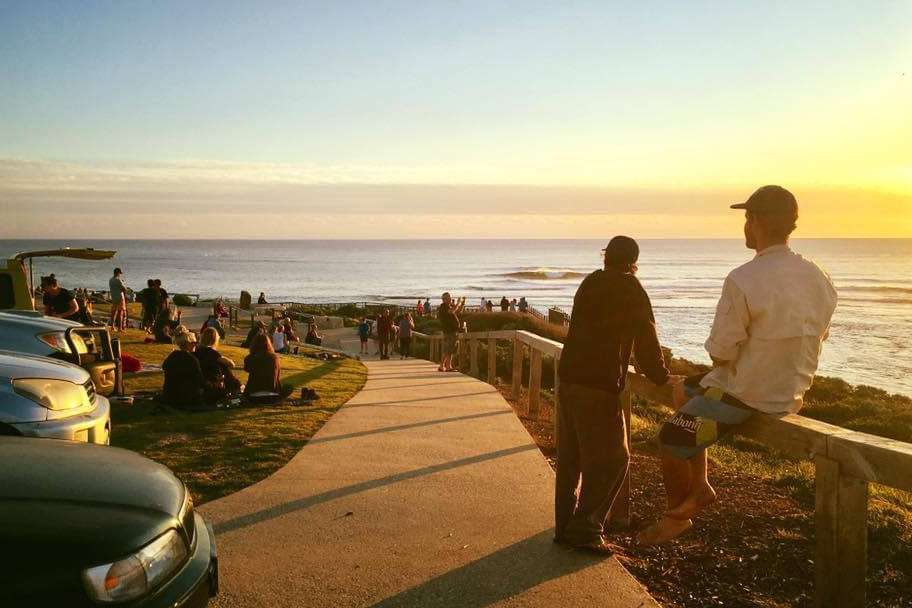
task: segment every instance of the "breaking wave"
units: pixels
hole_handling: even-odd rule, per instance
[[[534,270],[524,270],[506,273],[501,276],[515,279],[538,280],[562,280],[586,277],[587,273],[578,271],[557,269],[551,269],[543,268]]]

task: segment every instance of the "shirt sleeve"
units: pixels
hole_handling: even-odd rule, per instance
[[[720,299],[718,303],[710,335],[705,344],[706,350],[713,359],[724,361],[735,361],[739,354],[740,346],[749,336],[747,329],[750,321],[750,315],[745,295],[733,280],[729,276],[725,281]]]
[[[634,354],[638,365],[643,371],[649,380],[660,386],[666,384],[669,376],[669,372],[666,366],[657,333],[653,310],[647,294],[640,287],[639,291],[638,318],[636,334],[634,338]]]

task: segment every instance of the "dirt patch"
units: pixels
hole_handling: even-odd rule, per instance
[[[641,548],[634,543],[635,533],[660,516],[664,508],[664,493],[658,456],[649,443],[635,443],[632,447],[632,522],[629,529],[613,530],[614,540],[625,549],[626,555],[620,560],[663,606],[670,608],[742,607],[785,608],[812,606],[814,573],[813,508],[803,504],[789,489],[765,480],[710,464],[712,480],[720,501],[696,520],[694,528],[677,541],[658,548]],[[868,593],[868,605],[893,608],[909,605],[909,592],[902,590],[906,578],[880,561],[876,543],[872,542],[869,575],[874,574]],[[525,418],[525,405],[514,403],[504,394],[553,468],[555,459],[552,423]]]

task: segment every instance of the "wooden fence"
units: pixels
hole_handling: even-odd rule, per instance
[[[738,433],[766,444],[790,458],[812,461],[815,468],[815,608],[859,608],[865,605],[865,583],[867,567],[867,518],[870,482],[912,493],[912,444],[854,431],[797,415],[777,416],[757,415],[739,429]],[[525,385],[527,396],[527,416],[541,420],[542,357],[554,357],[555,407],[559,407],[559,380],[556,369],[564,345],[528,332],[512,330],[508,331],[476,332],[459,335],[461,369],[492,384],[496,382],[496,346],[499,341],[511,341],[513,353],[511,393],[514,399],[520,399]],[[671,387],[657,387],[641,375],[630,372],[622,401],[629,434],[632,397],[637,397],[672,407]],[[619,523],[630,523],[630,478],[628,474],[611,515]],[[415,338],[427,340],[430,360],[440,361],[442,336],[416,333]],[[478,372],[478,344],[487,341],[487,368],[483,376]],[[523,378],[524,360],[529,357],[528,378]],[[551,422],[556,423],[557,417],[552,415]]]

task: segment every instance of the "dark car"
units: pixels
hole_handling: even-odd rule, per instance
[[[218,571],[214,535],[210,526],[194,510],[188,490],[169,469],[132,451],[76,442],[0,436],[0,606],[20,607],[55,606],[70,608],[104,605],[132,607],[204,607],[218,589]]]

